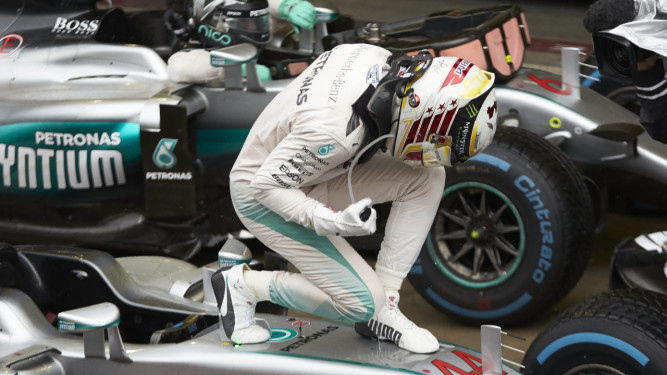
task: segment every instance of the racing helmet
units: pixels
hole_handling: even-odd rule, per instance
[[[412,79],[397,89],[392,108],[392,130],[395,137],[387,141],[394,156],[412,166],[450,166],[461,163],[481,152],[490,145],[496,130],[497,109],[495,92],[493,86],[495,77],[492,73],[482,70],[465,59],[453,57],[437,57],[421,62],[414,71]]]
[[[269,6],[267,0],[193,0],[192,15],[191,21],[195,37],[207,47],[220,48],[240,43],[247,42],[257,45],[268,43],[271,36],[269,26]]]

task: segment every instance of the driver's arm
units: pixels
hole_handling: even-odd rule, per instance
[[[307,0],[269,0],[269,10],[272,17],[285,20],[291,23],[298,34],[298,28],[312,29],[316,22],[316,11],[314,6]]]
[[[263,205],[278,214],[285,219],[313,229],[313,212],[320,202],[307,196],[301,189],[324,181],[333,174],[332,170],[349,160],[353,155],[332,135],[323,130],[322,119],[305,122],[309,125],[293,125],[289,134],[274,148],[255,175],[249,185],[255,198]]]

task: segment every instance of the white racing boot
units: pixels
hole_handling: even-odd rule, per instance
[[[249,344],[265,342],[270,338],[270,332],[256,323],[254,316],[257,299],[249,289],[245,283],[243,276],[243,272],[247,266],[246,264],[240,264],[224,270],[218,274],[214,274],[212,280],[220,309],[220,316],[222,325],[227,336],[230,340],[237,344]],[[224,292],[222,287],[221,276],[224,277]]]
[[[421,328],[416,325],[402,314],[398,307],[399,294],[396,292],[387,292],[387,298],[383,306],[369,322],[355,323],[355,331],[362,336],[374,339],[392,341],[401,348],[416,353],[431,353],[439,350],[439,344],[437,340],[428,330]]]

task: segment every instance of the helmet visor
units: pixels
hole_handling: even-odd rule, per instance
[[[237,1],[231,1],[227,0],[222,10],[222,13],[227,26],[232,33],[242,40],[244,39],[252,43],[259,43],[268,42],[270,38],[269,11],[269,6],[267,0]]]
[[[257,34],[268,35],[269,31],[269,16],[270,15],[266,14],[261,16],[255,17],[228,17],[226,21],[231,29],[245,34]]]

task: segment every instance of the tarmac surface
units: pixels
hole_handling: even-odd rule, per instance
[[[608,289],[608,275],[611,255],[615,246],[625,237],[667,229],[667,216],[647,214],[610,214],[604,227],[595,237],[593,255],[583,276],[575,288],[564,298],[544,313],[523,325],[514,327],[504,327],[504,331],[523,337],[525,341],[510,338],[504,341],[508,345],[526,350],[543,326],[560,312],[585,298]],[[576,46],[588,53],[592,52],[592,40],[582,23],[587,7],[594,1],[513,1],[524,10],[534,44],[526,52],[524,66],[556,72],[560,72],[559,46]],[[386,22],[421,16],[433,12],[456,8],[469,9],[506,4],[507,2],[483,0],[453,1],[435,0],[411,0],[407,1],[385,0],[332,0],[342,14],[352,15],[356,20],[370,20]],[[434,333],[438,339],[480,350],[480,336],[479,327],[465,326],[427,304],[413,289],[407,280],[402,287],[400,307],[403,313],[418,324]],[[116,0],[114,4],[142,8],[161,7],[162,0]],[[523,354],[504,350],[504,356],[515,362],[521,362]]]

